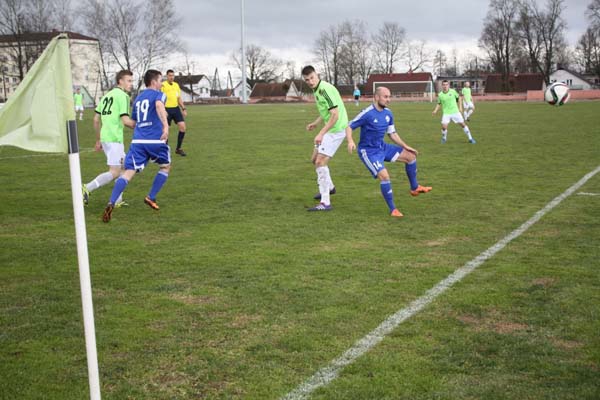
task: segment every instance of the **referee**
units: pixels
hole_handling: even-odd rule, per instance
[[[184,119],[187,115],[187,112],[181,96],[181,90],[177,82],[174,82],[174,71],[170,69],[167,72],[167,80],[161,84],[161,91],[166,94],[167,99],[165,105],[167,113],[167,120],[170,127],[171,121],[174,120],[179,128],[177,143],[175,153],[181,156],[186,156],[186,154],[182,148],[182,145],[186,130],[186,125]]]

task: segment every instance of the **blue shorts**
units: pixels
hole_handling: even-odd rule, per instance
[[[386,143],[384,143],[382,148],[358,148],[358,156],[370,172],[375,179],[378,173],[385,168],[384,161],[389,162],[395,162],[403,151],[403,147]]]
[[[173,108],[166,108],[168,125],[170,126],[171,125],[171,121],[173,120],[177,123],[182,122],[184,122],[184,118],[182,113],[179,107],[175,107]]]
[[[156,163],[160,166],[171,164],[170,148],[167,144],[159,142],[160,143],[136,143],[132,142],[128,152],[125,157],[124,166],[126,170],[134,170],[137,172],[141,172],[145,167],[148,161]]]

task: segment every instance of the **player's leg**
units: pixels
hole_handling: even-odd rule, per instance
[[[345,132],[339,132],[335,133],[329,133],[324,136],[321,144],[316,148],[317,152],[314,162],[317,176],[317,181],[320,197],[318,196],[321,204],[308,210],[312,211],[319,211],[331,209],[330,195],[335,193],[335,186],[332,180],[328,164],[329,160],[334,156],[337,150],[343,141],[345,136]],[[319,208],[318,210],[314,208]]]
[[[121,198],[123,192],[135,174],[135,170],[131,169],[132,170],[126,169],[118,179],[115,182],[109,201],[103,213],[102,218],[103,222],[110,222],[112,217],[112,213],[114,209],[118,199]]]
[[[395,162],[399,161],[405,163],[405,169],[409,182],[411,195],[417,196],[421,193],[428,193],[433,188],[419,185],[417,177],[417,159],[416,154],[403,148],[400,146],[389,144],[385,144],[385,153],[386,151],[385,161],[391,162]]]
[[[448,122],[446,122],[442,121],[441,126],[441,143],[444,144],[446,143],[447,139],[447,134]]]
[[[186,154],[182,148],[183,141],[186,133],[186,126],[183,115],[179,107],[172,109],[173,120],[177,123],[178,129],[178,134],[177,145],[175,151],[175,153],[181,156],[186,156]]]
[[[385,154],[383,150],[379,149],[363,149],[359,148],[357,153],[360,159],[371,174],[373,178],[379,179],[381,193],[389,209],[391,215],[395,217],[401,217],[402,215],[397,209],[394,202],[392,187],[388,171],[387,170],[384,165]]]
[[[159,166],[159,170],[156,175],[150,190],[144,201],[150,207],[155,210],[159,210],[159,206],[156,202],[156,197],[168,179],[171,167],[170,149],[168,145],[164,144],[155,144],[150,147],[151,157]]]
[[[472,136],[472,135],[468,126],[466,125],[462,116],[460,113],[458,113],[452,115],[452,121],[457,124],[461,126],[464,132],[468,139],[468,143],[475,144],[476,142]]]
[[[122,171],[122,164],[124,156],[124,147],[122,143],[102,143],[102,147],[107,159],[107,165],[110,169],[108,171],[101,174],[96,177],[91,181],[83,185],[82,188],[84,203],[88,204],[91,192],[111,182],[119,176]]]

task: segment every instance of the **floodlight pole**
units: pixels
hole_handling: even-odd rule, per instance
[[[67,121],[68,152],[74,216],[75,224],[77,249],[82,303],[85,340],[90,391],[90,400],[101,400],[94,319],[92,297],[86,229],[83,203],[83,199],[81,193],[81,174],[76,120]]]
[[[241,47],[242,69],[242,103],[246,104],[248,100],[246,88],[247,81],[246,72],[246,66],[245,43],[245,10],[244,12],[245,6],[245,1],[241,0]]]

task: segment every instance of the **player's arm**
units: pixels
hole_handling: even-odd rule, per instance
[[[323,137],[337,122],[339,118],[339,111],[337,106],[335,106],[329,110],[330,115],[330,119],[327,122],[315,137],[314,141],[316,145],[317,144],[321,144]]]
[[[396,132],[392,132],[394,133],[389,134],[390,139],[396,144],[403,147],[406,150],[415,154],[416,155],[418,155],[418,151],[405,143]]]
[[[311,123],[310,123],[306,126],[306,130],[309,131],[313,130],[316,126],[322,122],[322,119],[320,115],[316,120]]]
[[[160,140],[165,140],[165,142],[168,138],[169,132],[169,128],[167,120],[167,114],[164,103],[160,100],[156,100],[155,105],[157,113],[163,125],[162,134],[160,138]]]
[[[440,107],[440,103],[438,102],[436,105],[436,106],[432,112],[432,115],[435,115],[438,111]]]
[[[355,142],[353,141],[352,132],[353,134],[353,129],[348,125],[345,130],[346,137],[348,144],[347,143],[348,152],[351,154],[356,148]]]
[[[94,116],[93,122],[94,128],[96,135],[96,140],[95,145],[94,147],[95,151],[100,151],[102,147],[101,144],[101,135],[100,137],[101,129],[101,119],[100,114],[96,112]]]
[[[182,111],[184,117],[187,117],[187,112],[186,108],[184,104],[181,96],[178,96],[178,104]]]
[[[121,120],[123,124],[129,128],[134,129],[137,122],[130,118],[130,116],[126,114],[123,115],[121,115]]]
[[[462,116],[463,112],[463,103],[460,98],[460,96],[456,98],[456,102],[458,103],[459,110]]]

